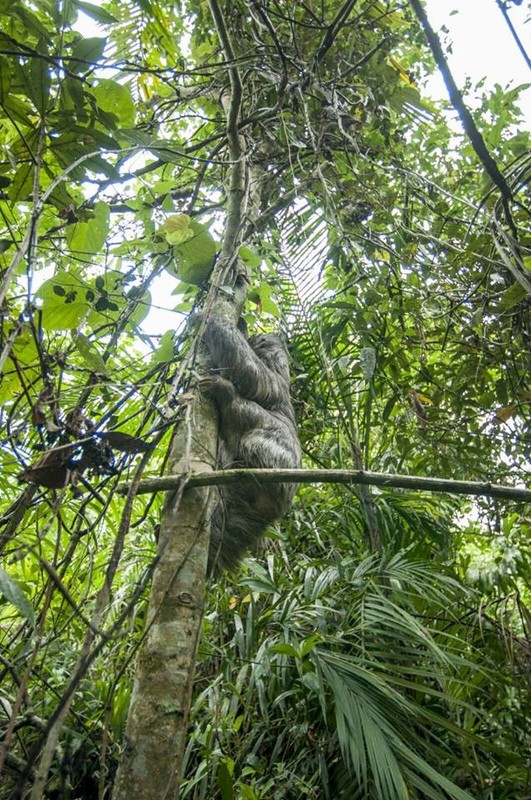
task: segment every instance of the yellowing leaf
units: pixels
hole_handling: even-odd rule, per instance
[[[193,237],[194,233],[190,226],[191,218],[186,214],[172,215],[167,218],[162,227],[167,242],[171,245],[178,245],[183,243]]]
[[[406,84],[415,88],[416,84],[412,79],[408,71],[394,58],[390,56],[389,62],[398,72],[400,77]]]
[[[423,404],[421,401],[420,396],[414,389],[411,393],[412,406],[415,413],[416,414],[422,429],[425,429],[427,425],[427,415]]]
[[[504,423],[515,414],[518,409],[518,405],[509,405],[511,406],[502,407],[496,410],[493,422],[498,425]]]

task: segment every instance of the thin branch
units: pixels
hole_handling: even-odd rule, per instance
[[[235,261],[238,250],[238,240],[241,232],[242,214],[242,204],[245,193],[245,159],[242,150],[242,142],[239,130],[243,89],[230,36],[217,0],[208,0],[210,11],[221,43],[225,58],[229,66],[230,96],[221,96],[221,101],[225,111],[227,120],[227,140],[232,163],[230,175],[230,184],[227,191],[227,208],[225,232],[219,260],[212,277],[211,291],[205,306],[205,312],[208,313],[211,302],[217,298],[219,290]]]
[[[227,115],[227,133],[232,160],[237,161],[241,156],[241,147],[238,129],[243,89],[231,40],[227,30],[222,12],[216,0],[209,0],[209,6],[225,57],[229,65],[229,75],[231,90],[230,106]]]
[[[259,25],[263,25],[268,30],[282,65],[282,73],[280,83],[277,90],[277,99],[275,105],[275,110],[281,110],[283,98],[288,81],[288,73],[289,71],[287,59],[273,25],[267,13],[260,3],[255,0],[252,1],[249,9],[251,16]],[[255,20],[254,13],[259,17],[259,20]]]
[[[513,25],[511,20],[508,14],[506,2],[503,0],[495,0],[504,18],[512,36],[524,59],[528,68],[531,69],[531,60]]]
[[[75,693],[91,662],[90,655],[102,622],[109,610],[113,581],[117,571],[126,535],[129,528],[136,488],[150,456],[147,452],[139,463],[126,500],[117,532],[111,556],[106,568],[101,587],[96,597],[90,624],[74,665],[71,679],[55,709],[48,720],[45,739],[39,764],[36,769],[30,800],[41,800],[50,768],[61,732],[66,721]],[[28,767],[32,766],[31,758],[28,762]]]
[[[500,191],[505,204],[504,206],[509,224],[514,227],[506,202],[512,199],[512,193],[503,175],[488,150],[486,144],[471,115],[456,84],[445,57],[438,37],[431,26],[420,0],[410,0],[413,9],[424,31],[435,61],[442,75],[448,91],[451,103],[458,114],[464,129],[469,138],[476,153],[490,178]]]
[[[351,12],[357,0],[347,0],[343,6],[339,10],[331,24],[328,27],[321,43],[314,57],[312,64],[312,71],[317,67],[333,44],[341,29]]]
[[[488,482],[466,481],[397,474],[388,474],[361,470],[247,469],[231,469],[227,470],[192,474],[188,479],[186,487],[194,487],[236,484],[241,482],[250,483],[258,480],[262,483],[288,482],[295,483],[332,483],[372,485],[388,488],[397,488],[463,495],[483,496],[516,501],[531,501],[531,489],[500,485]],[[138,485],[137,494],[176,490],[182,481],[182,475],[169,475],[167,476],[142,480]],[[124,494],[129,490],[129,484],[122,484],[117,487],[117,493]]]

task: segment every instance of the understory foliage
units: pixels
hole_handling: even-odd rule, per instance
[[[135,477],[163,475],[172,429],[184,422],[197,377],[188,315],[201,308],[223,237],[231,161],[227,131],[228,100],[241,93],[238,127],[247,177],[239,254],[251,284],[244,316],[249,330],[280,330],[289,348],[305,468],[355,469],[516,485],[526,484],[531,388],[526,382],[530,350],[529,139],[518,106],[519,87],[476,90],[472,118],[510,190],[509,202],[492,183],[449,105],[429,99],[422,85],[434,66],[411,7],[381,0],[307,2],[110,0],[97,5],[81,0],[15,0],[0,5],[0,365],[1,369],[0,584],[0,798],[108,798],[120,754],[137,651],[142,637],[162,504],[161,494],[139,494],[130,508],[116,488]],[[296,798],[509,800],[531,796],[529,676],[529,510],[522,504],[397,490],[313,484],[301,486],[291,513],[242,567],[208,587],[181,797],[292,800]],[[34,784],[36,765],[48,746],[53,756],[45,784]],[[211,18],[217,8],[234,54],[231,60]]]

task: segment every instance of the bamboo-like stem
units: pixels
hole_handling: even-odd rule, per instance
[[[295,483],[335,483],[353,485],[372,485],[384,488],[395,488],[461,495],[482,496],[515,501],[531,502],[531,489],[475,481],[446,479],[411,475],[381,473],[361,470],[345,470],[263,469],[231,469],[227,470],[193,474],[188,477],[186,487],[192,488],[235,484],[243,482],[248,483],[255,481],[263,483],[288,482]],[[183,475],[169,475],[142,480],[138,485],[138,493],[153,493],[161,491],[173,491],[182,481]],[[123,484],[117,487],[118,494],[128,492],[128,484]]]

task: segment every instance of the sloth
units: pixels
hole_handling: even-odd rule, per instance
[[[294,413],[290,397],[290,379],[288,355],[278,336],[271,334],[253,336],[249,339],[226,318],[216,315],[206,322],[204,342],[212,372],[200,381],[200,391],[213,400],[219,414],[218,465],[220,469],[241,468],[296,468],[300,466],[301,452]],[[251,483],[222,487],[212,517],[208,572],[217,576],[223,569],[235,567],[246,552],[254,548],[270,524],[284,515],[291,505],[296,489],[292,483],[262,483],[258,480]]]

